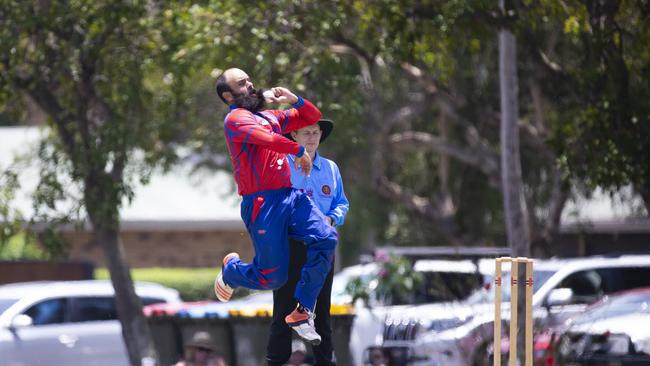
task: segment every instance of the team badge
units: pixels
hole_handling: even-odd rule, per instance
[[[321,188],[322,193],[329,196],[331,193],[331,189],[329,185],[323,185]]]

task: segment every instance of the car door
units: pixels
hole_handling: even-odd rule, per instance
[[[49,365],[63,364],[65,359],[72,360],[67,358],[68,348],[67,340],[64,335],[65,321],[65,312],[67,304],[67,298],[57,298],[40,301],[30,306],[21,314],[28,315],[32,320],[31,326],[18,327],[8,331],[11,340],[3,342],[3,358],[6,365],[17,366],[39,365],[45,362]]]
[[[121,334],[121,328],[116,316],[113,297],[99,296],[95,297],[76,297],[49,299],[37,303],[27,308],[23,313],[31,317],[33,325],[16,328],[13,332],[13,341],[8,343],[6,355],[7,359],[6,364],[10,366],[22,366],[45,365],[51,366],[62,365],[114,366],[129,365]]]
[[[69,298],[67,322],[70,326],[65,334],[66,339],[77,363],[90,366],[112,366],[129,365],[128,358],[122,335],[121,328],[117,315],[115,301],[113,296],[81,296]],[[146,297],[141,299],[144,305],[163,302],[163,299]]]
[[[66,338],[70,353],[75,355],[77,364],[93,366],[128,365],[127,352],[123,342],[120,323],[117,319],[114,298],[110,296],[86,296],[69,298],[68,307],[68,327],[62,336]]]
[[[570,274],[561,281],[555,288],[568,288],[572,290],[573,295],[571,299],[567,304],[550,307],[550,319],[549,317],[550,324],[557,324],[570,317],[583,311],[587,305],[594,302],[602,297],[606,292],[605,288],[606,282],[602,274],[596,269],[589,269],[574,272]]]

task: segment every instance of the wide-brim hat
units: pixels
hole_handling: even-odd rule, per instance
[[[320,128],[322,132],[319,142],[322,143],[329,135],[332,131],[334,127],[334,123],[332,120],[328,119],[320,119],[318,122]],[[290,133],[288,133],[284,135],[284,136],[292,140],[294,140]]]
[[[185,343],[185,347],[193,347],[209,349],[214,352],[215,348],[211,338],[210,334],[204,331],[200,331],[195,333],[191,339]]]

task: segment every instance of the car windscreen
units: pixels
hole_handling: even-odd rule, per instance
[[[1,314],[19,300],[17,299],[0,299],[0,314]]]
[[[609,297],[591,307],[584,313],[571,320],[573,324],[580,324],[591,323],[595,321],[600,320],[637,313],[650,313],[650,291],[643,293],[631,293],[623,295]]]
[[[341,272],[335,276],[332,291],[332,302],[337,304],[337,301],[350,302],[352,298],[351,294],[363,288],[373,305],[393,305],[420,304],[461,300],[468,296],[483,283],[482,275],[473,272],[421,271],[423,285],[416,287],[414,291],[406,292],[379,290],[379,279],[376,273],[368,273],[361,275],[345,275]]]
[[[494,289],[494,276],[486,276],[485,286],[475,291],[467,300],[470,303],[476,304],[481,303],[494,302],[494,298],[495,294]],[[533,292],[537,292],[541,287],[556,271],[541,270],[533,271]],[[505,302],[510,300],[510,292],[511,288],[510,283],[510,272],[505,270],[502,274],[502,301]]]
[[[475,273],[431,271],[429,272],[420,272],[422,275],[422,285],[414,287],[412,291],[406,291],[402,288],[398,287],[391,288],[387,291],[376,291],[373,295],[376,304],[388,306],[397,305],[413,305],[442,302],[455,301],[464,299],[472,293],[475,289],[480,287],[482,283],[482,275]]]
[[[410,304],[420,304],[461,300],[466,298],[475,290],[480,287],[483,281],[483,276],[477,273],[447,272],[423,272],[424,276],[424,287],[416,289]],[[402,305],[398,303],[393,305]]]

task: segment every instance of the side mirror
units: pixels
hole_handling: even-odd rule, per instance
[[[546,305],[549,307],[566,305],[569,304],[573,297],[573,293],[572,289],[568,288],[557,288],[552,290],[549,294],[547,298]]]
[[[10,324],[10,329],[14,330],[18,328],[21,328],[31,326],[33,323],[33,319],[29,316],[24,314],[20,314],[13,318]]]

